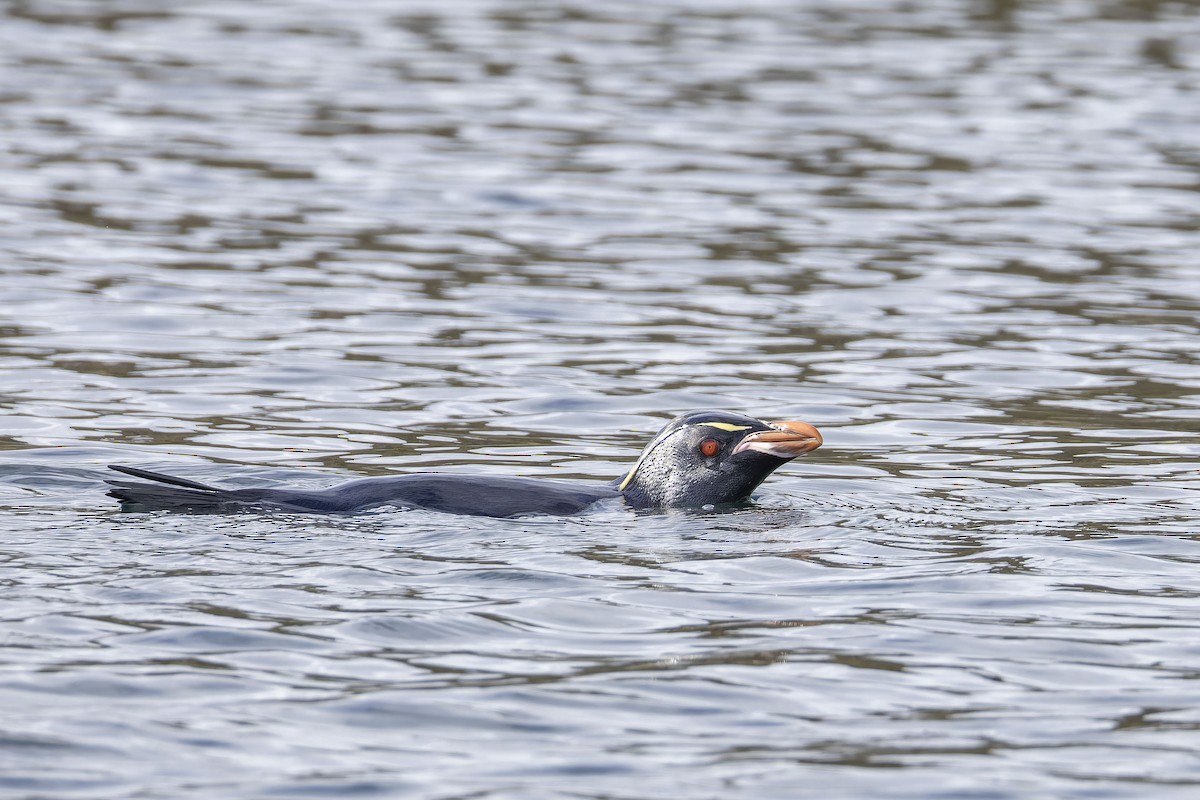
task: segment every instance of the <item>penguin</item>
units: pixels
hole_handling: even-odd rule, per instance
[[[139,512],[161,510],[200,513],[228,513],[258,511],[327,514],[351,514],[386,506],[490,517],[508,517],[580,514],[604,499],[619,498],[635,510],[688,509],[728,506],[746,503],[754,490],[779,466],[824,444],[821,435],[813,425],[798,421],[767,422],[727,411],[708,410],[688,413],[672,419],[656,434],[624,477],[606,484],[484,475],[419,473],[354,480],[323,489],[254,488],[230,489],[122,465],[108,465],[111,470],[149,482],[108,479],[110,496],[120,501],[122,511]]]

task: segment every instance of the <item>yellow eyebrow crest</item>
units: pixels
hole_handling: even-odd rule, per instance
[[[629,472],[621,483],[617,486],[618,491],[623,491],[631,481],[635,474],[638,466],[640,466],[640,460]]]
[[[696,424],[715,428],[726,431],[734,431],[747,430],[752,426],[740,426],[729,423],[715,422],[701,422]]]

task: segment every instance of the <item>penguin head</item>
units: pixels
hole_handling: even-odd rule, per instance
[[[755,488],[778,467],[796,457],[820,447],[823,441],[816,427],[800,421],[766,422],[746,416],[722,411],[697,411],[677,417],[666,424],[644,450],[636,463],[617,487],[632,507],[641,509],[658,508],[688,508],[737,503],[747,500]]]

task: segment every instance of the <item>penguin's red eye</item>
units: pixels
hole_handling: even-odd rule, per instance
[[[720,444],[716,439],[709,438],[702,441],[699,446],[699,450],[702,455],[708,458],[716,456],[721,449]]]

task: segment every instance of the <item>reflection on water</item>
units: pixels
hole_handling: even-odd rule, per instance
[[[1191,797],[1197,785],[1195,616],[1200,388],[1198,17],[1188,3],[724,3],[367,2],[238,4],[21,0],[0,16],[0,334],[4,335],[0,488],[8,522],[0,553],[4,601],[0,793],[24,796],[792,797],[817,780],[825,797]],[[734,513],[642,515],[611,508],[583,518],[498,521],[389,511],[342,519],[117,515],[100,487],[105,464],[118,461],[236,485],[323,485],[351,476],[433,468],[602,480],[618,477],[665,418],[708,407],[815,422],[827,445],[768,480],[756,509]]]

